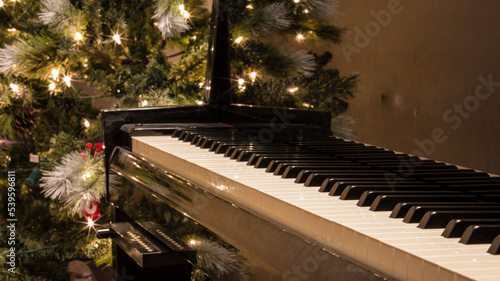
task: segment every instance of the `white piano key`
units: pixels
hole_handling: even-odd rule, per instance
[[[180,142],[174,137],[133,137],[133,151],[141,154],[159,164],[164,168],[186,178],[201,187],[249,211],[266,218],[296,234],[302,235],[310,241],[315,241],[335,253],[341,254],[374,270],[398,280],[447,280],[451,281],[476,280],[500,280],[500,256],[494,256],[486,253],[487,245],[464,245],[457,242],[458,239],[448,239],[441,236],[442,229],[418,229],[415,224],[407,224],[398,219],[389,218],[390,212],[373,212],[364,207],[356,207],[356,200],[341,200],[326,193],[317,192],[319,187],[308,187],[294,183],[294,179],[284,179],[248,165],[244,162],[239,162],[194,146],[187,142]]]

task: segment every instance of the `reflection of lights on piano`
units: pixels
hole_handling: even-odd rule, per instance
[[[227,187],[223,185],[219,185],[218,187],[217,185],[217,189],[221,190],[222,191],[228,190],[227,189]]]

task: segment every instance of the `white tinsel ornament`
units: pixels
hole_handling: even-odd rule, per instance
[[[255,17],[256,22],[251,22],[250,24],[254,35],[257,35],[265,33],[270,33],[281,30],[287,29],[292,24],[292,20],[288,17],[289,9],[285,3],[281,2],[272,3],[261,8],[257,10]]]
[[[303,50],[299,50],[299,51],[294,52],[291,56],[294,61],[294,67],[296,72],[301,74],[305,76],[306,77],[310,77],[313,73],[317,66],[315,59],[313,55]]]
[[[331,17],[337,14],[338,0],[306,0],[302,2],[301,3],[314,15],[324,17]]]
[[[88,206],[102,197],[105,191],[104,178],[103,156],[97,152],[93,157],[90,152],[84,153],[79,153],[75,151],[65,155],[62,159],[60,164],[56,165],[52,171],[42,171],[42,176],[40,185],[43,189],[43,193],[45,196],[55,200],[60,200],[65,203],[67,208],[72,212],[81,215]]]
[[[42,5],[41,12],[38,14],[40,21],[49,26],[56,29],[60,29],[69,24],[70,20],[71,10],[72,7],[68,0],[43,0]]]
[[[12,45],[6,45],[5,47],[0,49],[0,72],[4,73],[8,73],[11,69],[12,67],[16,65],[16,51],[14,46]]]
[[[190,29],[189,25],[186,18],[180,13],[180,9],[178,7],[174,7],[170,1],[158,0],[156,4],[155,12],[152,18],[159,21],[157,27],[161,32],[164,39],[177,37],[186,31]]]

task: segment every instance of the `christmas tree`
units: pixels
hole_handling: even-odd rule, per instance
[[[7,171],[15,171],[16,187],[15,197],[17,226],[16,231],[17,274],[8,274],[9,280],[36,278],[44,280],[68,280],[64,269],[68,261],[76,259],[105,261],[109,259],[109,241],[96,239],[88,227],[97,216],[83,214],[97,205],[101,206],[103,223],[108,220],[105,210],[101,137],[99,113],[91,101],[104,97],[115,97],[117,107],[159,106],[203,103],[204,85],[210,28],[211,4],[198,0],[130,0],[124,1],[94,0],[0,0],[0,164],[2,169],[1,186],[7,186]],[[345,111],[356,84],[356,75],[341,76],[337,70],[326,68],[332,56],[328,52],[317,54],[309,49],[340,43],[344,29],[330,23],[336,12],[335,0],[230,0],[227,6],[230,25],[230,46],[232,101],[238,103],[318,109],[330,111],[335,117]],[[8,190],[2,187],[2,217],[8,218]],[[83,83],[99,89],[100,96],[90,96],[80,90]],[[8,250],[2,245],[0,260],[5,257]],[[9,235],[2,225],[2,240]]]

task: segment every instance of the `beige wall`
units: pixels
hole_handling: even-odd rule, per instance
[[[360,72],[360,83],[357,96],[351,102],[347,114],[356,118],[357,122],[354,133],[359,141],[409,153],[420,150],[425,157],[500,174],[500,1],[494,0],[399,0],[339,0],[337,20],[340,25],[351,27],[342,47],[335,47],[332,65],[344,74]],[[494,84],[486,85],[488,80],[492,80]]]

